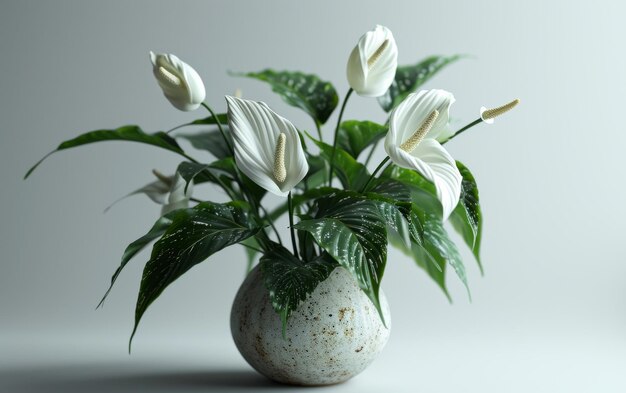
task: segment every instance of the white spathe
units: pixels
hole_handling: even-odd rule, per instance
[[[443,210],[443,220],[447,219],[458,203],[460,195],[462,177],[457,167],[454,159],[443,147],[438,140],[446,140],[450,134],[448,127],[449,113],[449,108],[455,100],[452,94],[443,90],[423,90],[417,93],[410,94],[391,114],[389,124],[389,131],[386,136],[385,143],[385,150],[393,162],[398,166],[415,170],[435,185],[437,196],[441,203]],[[435,110],[439,113],[431,128],[413,150],[408,152],[401,148],[402,144],[410,138],[425,122]]]
[[[164,204],[161,211],[161,216],[175,210],[189,207],[189,201],[193,193],[193,181],[190,182],[185,193],[186,181],[181,177],[179,173],[175,173],[177,174],[171,178],[171,185],[167,199],[167,203]]]
[[[297,129],[290,121],[280,116],[270,109],[265,103],[242,99],[230,96],[226,96],[228,107],[228,120],[234,143],[234,154],[237,167],[254,182],[268,191],[279,196],[285,196],[305,177],[309,168]],[[284,175],[276,176],[275,169],[284,167]],[[281,148],[277,149],[280,143]]]
[[[378,24],[373,30],[367,32],[360,38],[358,43],[351,53],[347,65],[347,78],[350,86],[358,95],[366,97],[378,97],[383,95],[388,90],[394,79],[397,67],[397,63],[398,49],[392,33],[389,29]]]
[[[165,96],[173,106],[182,111],[191,111],[197,109],[205,99],[206,94],[204,84],[198,73],[190,66],[172,54],[156,54],[151,51],[150,58],[153,65],[153,72]]]

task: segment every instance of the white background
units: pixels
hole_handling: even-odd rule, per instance
[[[93,129],[138,124],[148,130],[167,129],[207,114],[178,112],[166,101],[153,78],[147,51],[173,52],[196,68],[206,82],[208,103],[221,112],[225,106],[223,96],[240,88],[246,98],[264,101],[303,129],[313,128],[307,116],[281,102],[263,82],[229,77],[227,71],[257,71],[267,67],[312,72],[334,83],[341,97],[346,92],[345,62],[358,37],[378,23],[390,27],[397,40],[400,64],[411,64],[429,55],[464,53],[473,56],[447,68],[426,86],[451,90],[458,99],[450,115],[461,125],[476,118],[480,105],[496,106],[519,96],[523,104],[491,126],[480,125],[448,145],[452,154],[472,170],[479,184],[485,220],[483,257],[486,273],[483,278],[463,245],[473,299],[470,304],[456,276],[448,279],[454,303],[450,305],[435,284],[407,258],[391,250],[383,285],[392,307],[393,331],[387,349],[369,369],[353,380],[327,391],[532,392],[576,391],[623,392],[626,388],[626,284],[624,179],[626,132],[624,122],[626,8],[619,1],[342,2],[238,1],[22,2],[0,4],[0,386],[11,386],[10,391],[222,391],[279,389],[251,372],[231,342],[228,321],[231,302],[245,272],[244,252],[236,246],[221,252],[174,283],[146,313],[129,358],[127,348],[141,272],[148,253],[141,254],[123,273],[103,309],[94,311],[127,244],[144,233],[158,216],[159,208],[144,197],[129,198],[105,215],[101,211],[113,200],[151,180],[151,168],[171,173],[179,160],[175,155],[137,144],[109,143],[84,147],[52,156],[27,182],[21,179],[27,168],[61,141]],[[353,97],[344,118],[384,121],[385,116],[373,99]],[[220,200],[216,190],[198,187],[201,195]],[[329,140],[337,115],[324,128]]]

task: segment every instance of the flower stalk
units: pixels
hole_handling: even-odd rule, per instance
[[[449,138],[441,143],[444,144],[456,137],[467,130],[475,126],[484,122],[488,124],[492,124],[495,118],[509,111],[515,107],[520,103],[520,99],[515,99],[508,103],[498,107],[490,109],[486,109],[485,107],[482,107],[480,113],[480,117],[453,133]]]
[[[215,120],[217,126],[232,156],[233,154],[234,156],[234,151],[233,147],[228,139],[224,130],[217,116],[210,106],[204,102],[200,104],[207,109],[211,115]]]
[[[338,135],[339,129],[344,112],[347,102],[354,90],[350,88],[347,93],[345,97],[341,108],[339,114],[336,127],[335,129],[332,150],[330,159],[328,185],[330,188],[332,185],[332,181],[334,168],[334,164],[336,152],[336,148],[338,140]]]
[[[294,226],[294,222],[293,217],[294,213],[292,197],[292,192],[289,192],[287,197],[289,214],[289,221],[291,238],[294,256],[298,259],[298,252],[296,239]]]

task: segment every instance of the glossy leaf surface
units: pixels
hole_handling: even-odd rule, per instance
[[[414,92],[442,69],[446,66],[462,58],[459,54],[450,56],[432,56],[425,59],[414,65],[402,66],[397,68],[394,81],[387,92],[382,96],[378,98],[378,102],[385,111],[389,112],[398,105],[410,94]]]
[[[249,77],[269,83],[273,91],[279,94],[286,103],[292,106],[300,108],[310,115],[315,121],[324,124],[328,119],[338,104],[338,96],[336,90],[330,82],[322,81],[318,76],[311,74],[305,74],[301,72],[277,71],[271,69],[267,69],[262,71],[237,74],[234,75]]]

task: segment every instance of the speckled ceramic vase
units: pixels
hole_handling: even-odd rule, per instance
[[[283,339],[280,319],[271,306],[268,291],[264,286],[261,269],[257,266],[244,281],[235,298],[231,313],[231,331],[237,348],[248,363],[260,373],[277,382],[295,385],[329,385],[343,382],[360,373],[376,358],[388,341],[390,330],[383,325],[376,310],[366,295],[362,292],[349,272],[343,268],[336,268],[327,280],[321,283],[309,297],[291,316],[288,322],[285,339]],[[389,307],[385,296],[381,289],[380,300],[387,327],[391,327]]]

